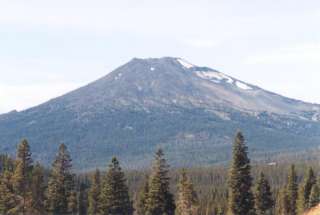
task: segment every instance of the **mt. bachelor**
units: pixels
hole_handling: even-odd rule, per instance
[[[320,105],[307,103],[284,97],[236,79],[210,68],[195,66],[180,58],[165,57],[157,59],[134,59],[95,82],[38,106],[21,112],[11,112],[0,116],[0,152],[14,153],[13,145],[18,143],[22,138],[28,138],[35,158],[49,164],[56,152],[59,143],[64,143],[68,146],[75,161],[78,169],[104,166],[107,161],[114,155],[118,156],[127,167],[142,167],[148,164],[154,150],[159,147],[164,149],[171,163],[175,166],[209,164],[227,161],[234,133],[240,128],[247,137],[248,144],[256,158],[265,158],[280,153],[287,153],[316,148],[320,140]]]

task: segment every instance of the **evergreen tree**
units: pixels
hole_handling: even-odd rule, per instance
[[[311,190],[311,194],[309,199],[308,208],[311,208],[317,206],[320,202],[320,190],[318,184],[314,184]]]
[[[297,207],[298,189],[297,176],[294,165],[291,165],[290,170],[288,177],[287,192],[288,201],[289,205],[289,215],[297,215]]]
[[[316,183],[316,177],[312,168],[310,167],[309,167],[305,174],[304,180],[301,186],[300,187],[299,191],[298,206],[298,210],[299,214],[302,214],[305,210],[309,208],[308,206],[309,204],[309,200],[312,188]]]
[[[18,146],[17,153],[16,166],[15,168],[13,177],[12,177],[15,193],[20,200],[19,207],[19,212],[24,215],[29,208],[27,208],[27,202],[32,200],[30,199],[31,193],[30,188],[32,172],[32,161],[30,149],[28,142],[24,139]]]
[[[164,214],[169,215],[173,215],[175,211],[175,206],[173,196],[169,190],[169,176],[168,178],[169,167],[164,157],[163,151],[160,148],[156,153],[154,162],[152,170],[149,181],[149,191],[147,200],[147,204],[146,206],[147,210],[146,215],[162,215]]]
[[[146,215],[146,206],[148,197],[149,189],[149,178],[148,174],[145,178],[145,182],[144,185],[140,191],[139,194],[137,206],[137,211],[138,215]]]
[[[45,205],[44,207],[45,198],[44,193],[45,195],[45,187],[44,174],[44,170],[42,166],[38,163],[34,166],[32,173],[31,190],[32,198],[31,203],[29,207],[30,208],[33,215],[37,215],[37,214],[41,215],[45,213]]]
[[[123,172],[117,159],[114,156],[104,179],[102,185],[101,193],[100,198],[100,213],[103,215],[133,215],[133,210],[132,203],[129,197],[128,188],[126,184],[126,180]]]
[[[254,200],[253,195],[251,191],[252,183],[252,178],[250,174],[251,168],[249,159],[247,153],[247,146],[245,145],[245,141],[243,136],[241,132],[238,132],[236,135],[233,147],[233,157],[229,174],[229,191],[228,214],[231,215],[250,215],[255,213],[254,206]]]
[[[78,214],[81,215],[85,215],[87,214],[88,202],[88,198],[86,189],[86,185],[83,183],[81,183],[80,186],[78,198]]]
[[[70,201],[71,195],[74,189],[74,181],[73,176],[71,172],[71,168],[72,168],[70,155],[65,145],[61,144],[59,147],[59,151],[54,162],[53,163],[51,173],[49,178],[47,195],[48,201],[48,208],[51,213],[59,215],[68,213],[68,201]]]
[[[280,199],[280,206],[279,211],[281,215],[290,215],[290,204],[288,196],[287,189],[285,188],[281,190]]]
[[[261,172],[256,185],[255,190],[255,202],[256,214],[259,215],[271,215],[274,204],[274,202],[272,196],[271,189],[268,181],[265,177],[263,173]]]
[[[196,215],[198,214],[198,210],[199,204],[197,195],[193,188],[193,185],[188,178],[185,170],[183,170],[181,174],[180,179],[178,186],[177,200],[176,203],[176,215]]]
[[[99,202],[100,190],[100,172],[97,168],[94,174],[92,179],[90,188],[89,193],[89,207],[88,211],[89,215],[96,215],[98,212],[99,207],[98,207]]]
[[[72,215],[76,215],[78,211],[78,200],[77,193],[76,191],[72,191],[68,197],[68,212]]]
[[[9,171],[5,170],[0,176],[0,214],[4,214],[4,215],[12,213],[10,214],[12,214],[16,211],[15,208],[17,204],[17,200],[15,196],[11,185],[10,184],[10,179],[11,175]]]

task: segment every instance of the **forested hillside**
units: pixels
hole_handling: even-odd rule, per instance
[[[59,215],[68,214],[145,215],[222,215],[226,214],[239,215],[249,214],[256,215],[298,215],[318,204],[320,200],[319,180],[317,177],[320,167],[317,162],[295,162],[287,160],[281,163],[252,163],[248,156],[248,149],[243,135],[239,132],[235,137],[233,145],[232,159],[228,166],[216,166],[184,169],[170,168],[170,160],[166,159],[165,152],[161,149],[156,151],[153,162],[144,170],[123,170],[119,161],[116,157],[112,158],[105,168],[89,172],[75,172],[72,166],[73,161],[65,144],[61,144],[58,148],[58,152],[49,169],[42,166],[37,160],[33,160],[32,149],[27,140],[23,140],[19,145],[14,158],[4,154],[0,156],[0,214],[55,214]]]

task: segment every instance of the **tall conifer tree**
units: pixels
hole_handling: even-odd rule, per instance
[[[96,169],[91,181],[91,185],[90,187],[88,200],[89,202],[89,206],[88,211],[89,215],[94,215],[98,213],[99,205],[100,187],[101,189],[100,178],[100,173],[99,169]]]
[[[318,184],[315,184],[312,188],[311,193],[308,204],[308,208],[311,208],[317,206],[320,202],[320,190]]]
[[[71,158],[66,146],[62,143],[59,147],[59,151],[54,162],[53,163],[49,179],[48,186],[48,190],[47,194],[49,210],[51,213],[59,215],[68,213],[68,201],[70,201],[71,194],[74,189],[74,179],[71,170],[72,166],[71,162]]]
[[[146,209],[148,196],[149,190],[149,178],[148,174],[145,178],[144,184],[142,188],[139,193],[139,195],[137,201],[137,211],[138,215],[146,215],[147,207]]]
[[[78,215],[87,215],[88,205],[88,197],[85,183],[81,182],[83,183],[80,183],[80,187],[78,197]]]
[[[188,178],[185,170],[183,170],[181,174],[178,186],[177,198],[176,205],[176,211],[175,215],[196,215],[200,212],[198,210],[199,208],[199,204],[197,195],[190,180]]]
[[[289,215],[297,215],[297,207],[298,189],[297,176],[296,172],[295,167],[294,165],[291,165],[288,177],[287,191],[287,195],[289,206]]]
[[[19,203],[13,191],[12,185],[10,184],[11,174],[9,171],[5,170],[0,176],[0,214],[8,214],[12,213],[12,214],[16,212],[15,208],[18,203]]]
[[[263,173],[261,172],[258,179],[255,189],[255,202],[256,214],[259,215],[271,215],[274,204],[274,199],[273,201],[271,189],[268,181],[265,177]]]
[[[169,175],[168,177],[169,170],[169,166],[165,160],[163,151],[160,148],[156,153],[154,162],[152,170],[149,181],[149,191],[147,201],[147,210],[146,215],[162,215],[164,214],[169,215],[173,215],[175,211],[175,206],[173,196],[170,192],[169,185]]]
[[[305,210],[309,208],[309,200],[311,193],[312,188],[316,183],[316,177],[312,168],[310,167],[309,167],[306,172],[304,178],[304,180],[301,185],[299,191],[298,206],[298,210],[299,214],[302,214]]]
[[[233,146],[233,156],[230,170],[228,184],[229,182],[229,186],[228,215],[250,215],[255,214],[254,205],[254,198],[251,190],[252,186],[252,178],[250,174],[251,169],[250,162],[248,155],[248,150],[243,136],[241,132],[237,132]]]
[[[45,198],[44,193],[45,195],[45,190],[44,171],[43,167],[38,163],[34,166],[32,172],[31,191],[32,199],[30,203],[30,208],[33,215],[41,215],[45,213],[45,208],[44,204]]]
[[[68,210],[69,214],[73,215],[77,215],[78,213],[78,198],[77,193],[76,191],[72,191],[68,197]]]
[[[19,198],[21,202],[19,204],[19,213],[24,214],[31,208],[27,208],[27,205],[28,201],[31,201],[31,192],[30,188],[32,173],[32,160],[31,156],[30,147],[27,141],[27,140],[24,139],[18,146],[17,152],[16,165],[12,179],[15,192],[15,193]]]
[[[128,188],[126,182],[125,176],[123,172],[117,159],[114,157],[104,178],[102,185],[100,197],[100,214],[105,215],[133,215],[133,207],[129,197]]]

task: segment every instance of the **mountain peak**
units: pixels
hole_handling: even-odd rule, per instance
[[[195,67],[195,65],[182,58],[178,57],[173,57],[165,56],[167,57],[153,58],[136,58],[136,57],[129,61],[128,63],[154,63],[152,64],[157,63],[170,63],[177,64],[185,68],[190,69],[190,68]]]
[[[136,161],[137,165],[143,165],[146,159],[144,155],[160,145],[172,152],[171,156],[178,165],[181,159],[177,158],[182,153],[198,150],[199,156],[211,158],[213,154],[230,145],[230,138],[236,128],[244,128],[253,142],[272,148],[270,144],[276,145],[284,139],[290,139],[293,148],[298,146],[303,149],[306,144],[318,144],[320,137],[320,106],[293,100],[264,90],[208,67],[197,66],[180,57],[164,57],[162,58],[135,58],[105,76],[90,84],[46,103],[28,110],[0,116],[0,150],[6,151],[7,147],[22,138],[28,138],[36,147],[35,154],[42,160],[50,160],[54,155],[56,143],[65,142],[74,152],[75,158],[80,157],[90,161],[90,167],[104,163],[106,158],[115,155],[122,156],[128,165]],[[302,131],[308,135],[300,137]],[[88,147],[92,149],[92,153],[86,151]],[[197,162],[212,162],[213,161],[209,160]],[[266,137],[261,141],[260,136]],[[48,154],[41,153],[48,150]],[[289,146],[284,144],[283,149]]]

